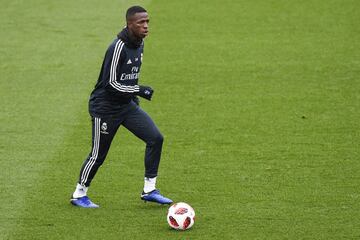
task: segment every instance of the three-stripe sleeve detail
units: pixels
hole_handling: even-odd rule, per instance
[[[120,40],[118,40],[115,45],[115,47],[113,55],[111,64],[110,73],[109,83],[112,87],[121,92],[125,92],[130,93],[139,92],[139,86],[137,85],[130,86],[124,85],[121,84],[116,81],[116,71],[119,61],[122,49],[123,49],[124,44],[125,43]]]

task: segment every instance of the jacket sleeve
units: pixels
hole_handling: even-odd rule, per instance
[[[122,84],[117,80],[118,72],[118,65],[125,61],[121,58],[125,55],[122,52],[124,43],[120,39],[110,46],[106,55],[106,63],[104,64],[103,75],[105,78],[105,88],[110,91],[122,95],[133,95],[139,92],[139,85],[126,85]]]

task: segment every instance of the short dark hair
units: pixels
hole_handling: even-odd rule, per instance
[[[130,20],[128,19],[130,18],[137,13],[142,12],[147,12],[143,7],[139,6],[133,6],[129,8],[126,13],[126,20]]]

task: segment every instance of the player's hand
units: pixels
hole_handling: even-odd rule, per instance
[[[146,99],[150,101],[154,92],[154,91],[151,87],[147,86],[140,86],[139,93],[137,94],[141,97]]]

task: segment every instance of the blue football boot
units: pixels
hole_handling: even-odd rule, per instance
[[[85,208],[99,208],[99,205],[96,204],[91,201],[87,196],[82,196],[84,197],[77,198],[73,198],[70,200],[71,204],[74,204],[72,205],[80,207]]]
[[[145,202],[149,201],[150,202],[155,202],[161,204],[171,204],[174,202],[170,199],[165,197],[160,194],[160,191],[155,189],[155,190],[152,191],[148,193],[142,192],[141,197],[141,199],[145,201]]]

